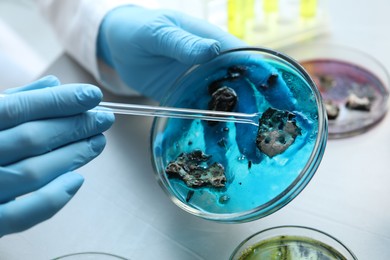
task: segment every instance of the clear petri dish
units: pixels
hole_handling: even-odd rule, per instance
[[[389,73],[381,63],[368,54],[349,47],[328,44],[308,43],[299,46],[295,46],[284,50],[288,54],[297,59],[310,75],[316,83],[320,91],[327,109],[329,129],[329,138],[333,139],[354,136],[366,132],[376,125],[385,115],[388,109],[389,87]]]
[[[53,260],[129,260],[131,259],[127,258],[108,253],[100,252],[80,252],[78,253],[73,253],[54,258]]]
[[[230,111],[234,112],[251,113],[259,112],[259,126],[249,124],[214,122],[199,120],[157,118],[153,121],[151,140],[152,159],[157,179],[164,190],[176,205],[192,214],[206,219],[224,222],[245,222],[264,217],[280,209],[297,196],[310,180],[316,171],[323,155],[327,138],[327,120],[320,93],[312,80],[302,67],[286,55],[265,48],[241,48],[227,51],[207,63],[193,67],[178,79],[161,104],[163,106]]]
[[[267,229],[257,233],[249,237],[239,244],[232,254],[229,260],[251,260],[270,259],[277,260],[281,259],[292,260],[302,260],[306,259],[315,260],[325,259],[332,260],[356,260],[357,258],[350,249],[337,239],[326,233],[313,228],[298,226],[280,226]]]

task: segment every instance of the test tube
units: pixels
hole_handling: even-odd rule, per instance
[[[254,6],[255,4],[255,0],[227,0],[228,24],[228,31],[234,35],[242,39],[244,38],[247,30],[250,23],[254,18],[255,14]]]
[[[227,5],[228,19],[227,23],[228,27],[228,31],[232,34],[240,38],[244,38],[244,6],[243,1],[239,0],[227,0]]]
[[[247,22],[254,19],[255,15],[255,0],[246,0],[241,2],[244,2],[244,9],[245,17]]]
[[[263,9],[264,13],[268,14],[271,13],[276,13],[278,10],[278,0],[263,0]]]
[[[300,0],[300,16],[303,18],[312,18],[316,16],[317,8],[317,0]]]
[[[270,31],[276,31],[277,23],[279,15],[279,0],[264,0],[262,1],[262,5],[264,16],[264,20],[266,28]]]

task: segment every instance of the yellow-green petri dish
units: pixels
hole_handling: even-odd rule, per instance
[[[328,234],[319,230],[307,227],[297,226],[280,226],[264,230],[253,235],[244,240],[235,250],[231,255],[230,260],[262,260],[264,259],[271,260],[354,260],[358,258],[344,244],[335,238]]]

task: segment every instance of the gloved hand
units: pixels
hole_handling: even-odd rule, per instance
[[[83,183],[83,177],[73,171],[87,163],[101,153],[105,145],[105,138],[101,133],[109,128],[114,120],[113,114],[105,112],[85,112],[95,106],[102,100],[102,93],[97,87],[85,84],[77,84],[61,85],[57,78],[51,76],[47,76],[27,86],[7,90],[5,97],[0,98],[0,236],[25,230],[51,217],[65,205],[73,196]]]
[[[246,44],[217,27],[203,20],[194,18],[173,10],[153,10],[135,6],[123,6],[112,10],[106,16],[101,24],[97,44],[98,56],[110,66],[114,68],[121,78],[126,84],[144,95],[159,101],[165,96],[167,91],[178,77],[193,65],[206,62],[218,55],[221,50],[246,46]]]

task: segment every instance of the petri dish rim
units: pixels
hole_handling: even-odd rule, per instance
[[[80,259],[80,260],[84,257],[88,257],[89,260],[93,258],[89,258],[90,257],[94,256],[95,257],[103,257],[106,259],[110,259],[115,260],[113,259],[120,260],[130,260],[130,258],[127,258],[109,253],[99,252],[94,252],[90,251],[92,252],[80,252],[67,254],[62,256],[53,258],[53,260],[60,260],[64,259],[65,260],[69,259],[70,260],[75,259]]]

